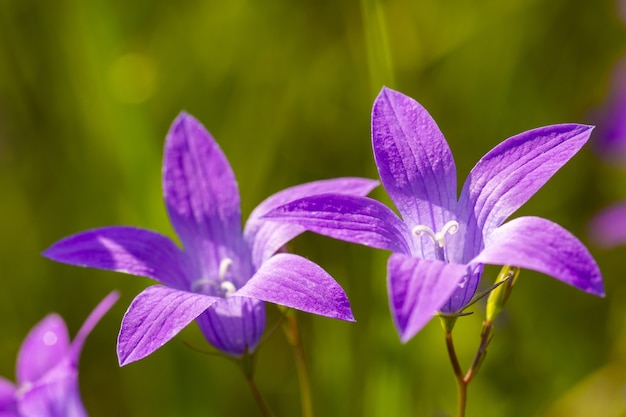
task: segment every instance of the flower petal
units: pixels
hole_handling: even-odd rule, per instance
[[[392,210],[378,201],[365,197],[352,196],[336,194],[324,194],[301,199],[275,209],[268,213],[264,218],[296,224],[305,228],[310,231],[341,240],[396,252],[409,253],[411,246],[411,240],[406,238],[411,235],[405,225]]]
[[[156,285],[147,288],[134,299],[123,318],[118,340],[117,352],[120,366],[139,360],[152,353],[171,339],[199,315],[220,298],[178,290]]]
[[[372,114],[372,137],[374,156],[383,185],[404,219],[411,228],[417,225],[426,225],[434,230],[439,230],[447,221],[451,220],[456,203],[457,192],[455,164],[447,142],[433,119],[421,105],[409,97],[384,87],[374,102]]]
[[[598,128],[593,140],[595,140],[595,147],[599,153],[606,161],[621,167],[626,163],[626,119],[623,115],[626,110],[626,60],[622,58],[614,67],[613,72],[608,90],[608,97],[601,107],[596,109],[596,114],[592,118],[597,122]]]
[[[76,367],[64,363],[58,373],[54,375],[47,376],[45,380],[38,381],[33,385],[28,387],[24,393],[18,404],[20,416],[54,417],[89,417],[82,402],[79,390],[78,373]]]
[[[63,360],[65,356],[69,353],[70,345],[69,337],[66,325],[62,318],[56,314],[50,314],[37,324],[29,333],[22,344],[17,359],[17,380],[18,384],[22,384],[32,382],[38,380],[47,372]]]
[[[166,285],[182,289],[187,287],[194,274],[189,271],[190,265],[187,255],[180,250],[169,238],[148,230],[130,227],[115,226],[90,230],[62,239],[43,252],[42,255],[55,261],[73,265],[115,271],[152,278]]]
[[[174,121],[168,133],[165,148],[163,174],[163,188],[165,200],[172,224],[190,257],[202,263],[201,267],[204,276],[217,276],[221,260],[225,258],[236,259],[243,244],[239,193],[235,177],[227,159],[213,138],[200,122],[190,115],[183,112]]]
[[[594,127],[574,124],[562,124],[543,127],[524,132],[505,140],[485,155],[471,171],[464,185],[459,202],[459,211],[462,217],[462,224],[467,224],[465,241],[466,245],[459,261],[465,263],[478,254],[482,247],[483,237],[489,236],[492,230],[499,226],[531,197],[570,159],[574,156],[587,141]]]
[[[602,247],[607,248],[618,246],[626,243],[626,202],[620,202],[606,208],[595,216],[590,223],[588,228],[590,237],[595,244]]]
[[[195,319],[205,337],[214,347],[227,354],[239,357],[245,354],[254,352],[259,344],[265,328],[265,303],[258,300],[235,295],[218,301]]]
[[[362,178],[335,178],[337,179],[322,180],[308,183],[288,188],[269,197],[257,206],[252,212],[246,223],[244,234],[246,240],[251,248],[254,265],[258,268],[267,259],[288,242],[306,230],[304,227],[289,223],[269,222],[261,218],[262,215],[275,208],[300,198],[327,193],[335,193],[362,196],[366,195],[380,183],[378,181]]]
[[[485,249],[475,258],[474,262],[499,265],[509,265],[533,270],[546,274],[586,292],[600,296],[604,296],[604,289],[600,271],[595,261],[589,252],[579,240],[562,227],[546,219],[535,217],[521,217],[506,223],[495,230],[486,243]]]
[[[295,254],[280,253],[267,260],[245,286],[235,293],[238,296],[248,297],[285,306],[318,315],[350,321],[354,321],[348,298],[342,288],[329,274],[316,264]]]
[[[407,342],[430,321],[451,296],[468,272],[466,265],[453,264],[435,260],[426,260],[402,254],[392,254],[388,262],[388,290],[392,315],[402,342]]]
[[[87,337],[102,318],[111,308],[116,303],[119,298],[119,294],[117,291],[113,291],[106,296],[94,309],[87,318],[77,333],[72,343],[73,355],[72,361],[77,362],[84,343]]]
[[[17,414],[15,397],[16,391],[15,385],[11,382],[0,376],[0,417],[19,417],[18,412]]]

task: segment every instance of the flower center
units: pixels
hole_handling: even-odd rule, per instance
[[[233,262],[231,258],[225,258],[221,260],[218,271],[218,281],[208,278],[204,278],[194,281],[191,286],[191,291],[199,293],[212,294],[218,293],[216,295],[226,298],[235,293],[237,289],[231,281],[226,279],[227,274],[229,273]]]
[[[444,249],[446,245],[446,234],[455,234],[459,229],[459,223],[454,220],[449,220],[439,232],[435,232],[429,227],[425,225],[417,225],[411,229],[412,234],[420,237],[425,235],[429,237],[434,245],[436,259],[446,261]]]

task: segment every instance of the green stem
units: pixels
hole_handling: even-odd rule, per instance
[[[312,399],[309,378],[304,349],[295,312],[288,310],[285,314],[287,320],[283,324],[284,331],[289,342],[293,349],[294,353],[298,377],[300,389],[302,413],[302,417],[313,417]]]
[[[458,400],[457,405],[457,417],[464,417],[465,413],[467,397],[467,385],[469,381],[466,381],[459,363],[455,350],[451,331],[446,331],[445,334],[446,345],[448,353],[454,372],[457,385],[457,396]]]
[[[240,358],[237,361],[243,373],[249,388],[261,412],[264,417],[275,417],[260,392],[254,380],[254,376],[256,361],[256,352],[251,353],[247,352]]]
[[[446,346],[457,384],[458,403],[457,412],[457,417],[464,417],[467,403],[467,387],[478,371],[486,355],[487,350],[491,337],[492,321],[485,321],[481,333],[481,340],[478,349],[471,366],[465,375],[464,375],[457,357],[452,337],[452,330],[446,330],[445,333]]]
[[[481,332],[481,341],[478,349],[474,359],[470,368],[464,378],[467,384],[471,381],[478,371],[486,355],[488,345],[491,339],[491,335],[492,321],[487,321],[483,324],[483,328]]]
[[[261,412],[264,417],[274,417],[274,415],[268,406],[266,402],[260,392],[254,380],[252,375],[246,375],[246,379],[249,388]]]

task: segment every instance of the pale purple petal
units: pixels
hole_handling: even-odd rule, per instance
[[[163,186],[164,196],[171,222],[190,257],[199,262],[205,277],[217,274],[221,260],[225,258],[235,259],[243,246],[239,193],[235,177],[227,159],[213,138],[200,122],[188,114],[183,112],[174,121],[167,136],[165,148],[163,168]]]
[[[66,325],[62,318],[56,314],[52,314],[47,316],[34,327],[29,333],[22,344],[17,359],[17,380],[18,384],[22,384],[38,380],[60,362],[69,354],[70,348],[70,341]]]
[[[289,223],[267,222],[260,217],[275,208],[300,198],[321,194],[332,193],[345,194],[359,196],[365,196],[378,185],[378,181],[361,178],[350,178],[346,177],[312,182],[288,188],[269,197],[256,207],[252,212],[246,223],[244,234],[246,240],[251,248],[254,265],[258,268],[263,262],[289,241],[306,230],[303,227]]]
[[[66,327],[62,319],[58,316],[53,314],[48,316],[33,328],[25,340],[18,356],[18,366],[17,373],[20,386],[16,393],[16,405],[20,416],[53,417],[88,417],[80,397],[78,381],[78,357],[83,344],[86,337],[101,318],[111,307],[120,295],[113,291],[94,310],[87,319],[73,342],[70,346]]]
[[[171,339],[199,315],[220,298],[173,289],[158,285],[147,288],[134,299],[123,318],[120,333],[118,337],[118,358],[121,366],[139,360],[152,353]]]
[[[451,219],[456,203],[457,192],[455,164],[447,142],[435,122],[426,110],[412,98],[390,89],[384,87],[374,102],[372,113],[372,137],[374,156],[383,185],[405,221],[411,228],[417,225],[426,225],[433,229],[438,229]]]
[[[606,161],[623,167],[626,163],[626,59],[623,59],[615,65],[606,101],[601,108],[595,110],[597,114],[593,118],[598,126],[593,139],[595,147],[599,153]],[[621,2],[623,6],[626,2]]]
[[[486,244],[485,249],[473,260],[478,263],[501,265],[509,265],[537,271],[553,277],[586,292],[600,296],[604,296],[604,290],[600,271],[592,256],[582,243],[569,232],[560,226],[546,219],[535,217],[521,217],[507,223],[494,230]]]
[[[17,413],[15,397],[16,391],[15,385],[11,382],[0,376],[0,417],[20,417]]]
[[[235,293],[239,296],[243,296],[270,302],[310,313],[332,318],[354,321],[348,298],[342,288],[329,274],[316,264],[297,255],[282,253],[268,259],[246,285]]]
[[[443,306],[468,272],[465,265],[454,264],[431,260],[425,260],[401,254],[392,254],[388,262],[388,290],[391,310],[395,325],[403,342],[409,341]]]
[[[459,284],[446,303],[441,308],[442,313],[454,313],[461,310],[471,301],[475,294],[484,268],[480,265],[467,265],[467,274]]]
[[[459,202],[460,223],[467,227],[459,233],[465,233],[465,246],[463,252],[454,256],[454,261],[465,263],[478,254],[482,248],[484,236],[488,236],[495,228],[499,226],[541,188],[569,159],[573,157],[588,140],[593,127],[584,125],[570,124],[563,124],[543,127],[524,132],[506,140],[495,147],[482,158],[471,171],[464,185]]]
[[[72,347],[73,361],[77,362],[84,343],[87,337],[102,318],[111,308],[116,303],[119,298],[119,294],[117,291],[113,291],[106,296],[94,309],[87,318],[79,330],[71,343]]]
[[[90,230],[62,239],[43,252],[43,256],[55,261],[73,265],[115,271],[152,278],[166,285],[176,288],[186,288],[191,280],[195,278],[188,256],[179,249],[169,238],[155,232],[143,229],[131,227],[117,226]]]
[[[594,244],[606,248],[610,248],[621,245],[626,244],[626,202],[620,202],[606,208],[599,213],[593,218],[588,227],[590,237]]]
[[[32,386],[27,387],[20,400],[18,405],[20,416],[29,417],[88,417],[80,396],[77,369],[72,366],[61,370],[55,375],[51,375],[44,380],[38,381]]]
[[[309,197],[298,200],[273,210],[263,217],[269,220],[275,219],[281,222],[287,222],[299,225],[310,231],[337,239],[395,252],[410,253],[412,246],[409,232],[404,224],[391,209],[379,202],[370,198],[335,194],[328,194]]]
[[[259,344],[265,328],[265,304],[261,301],[234,295],[227,298],[222,298],[203,313],[198,316],[196,321],[207,340],[216,348],[225,353],[236,357],[240,357],[245,354],[254,352]]]

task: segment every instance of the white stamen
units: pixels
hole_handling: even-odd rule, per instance
[[[237,289],[233,283],[229,280],[226,277],[230,270],[233,263],[232,259],[228,258],[225,258],[221,260],[218,270],[218,279],[203,278],[195,281],[191,284],[191,291],[193,292],[213,295],[217,293],[218,296],[228,297],[232,295]]]
[[[220,281],[224,281],[227,273],[228,273],[233,263],[232,259],[228,258],[225,258],[220,261],[218,276]]]
[[[220,288],[223,292],[226,298],[232,295],[237,290],[233,283],[229,281],[224,281],[220,283]]]
[[[415,236],[421,236],[425,234],[429,236],[436,245],[440,248],[445,247],[446,243],[446,234],[455,234],[459,229],[459,223],[454,220],[449,220],[443,227],[440,231],[435,233],[431,228],[425,225],[418,225],[414,227],[411,231]]]

